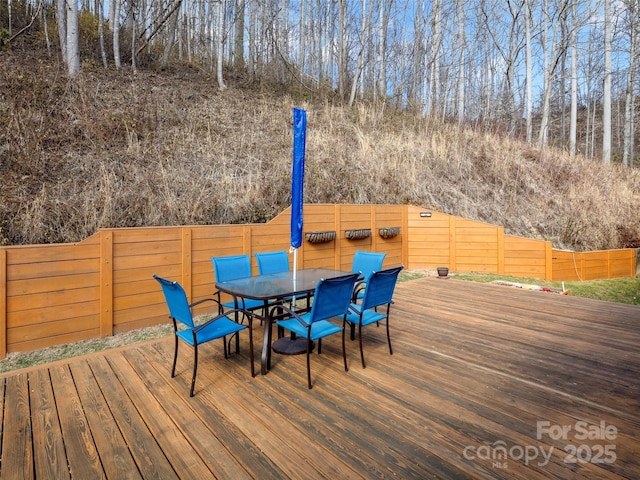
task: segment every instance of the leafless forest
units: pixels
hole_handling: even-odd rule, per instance
[[[17,244],[79,241],[102,227],[251,222],[266,221],[289,205],[293,106],[308,110],[305,201],[336,203],[410,203],[504,226],[507,233],[550,240],[558,247],[580,250],[640,245],[640,174],[636,152],[638,107],[637,16],[637,2],[581,2],[446,2],[412,3],[401,19],[402,3],[382,0],[371,3],[294,3],[216,2],[113,2],[120,15],[104,16],[101,2],[80,2],[77,14],[49,3],[2,0],[0,7],[0,157],[0,243]],[[614,13],[607,21],[602,14],[607,7]],[[528,45],[535,60],[527,61]]]

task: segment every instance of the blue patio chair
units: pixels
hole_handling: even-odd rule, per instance
[[[160,284],[169,310],[169,315],[172,320],[174,328],[175,343],[173,363],[171,377],[175,377],[179,340],[183,341],[192,347],[194,352],[193,369],[190,391],[190,396],[193,397],[195,386],[198,362],[198,346],[204,343],[222,338],[224,347],[224,358],[228,358],[226,335],[237,335],[240,331],[248,329],[250,350],[251,376],[255,377],[252,329],[252,316],[248,315],[248,325],[242,325],[228,317],[235,314],[237,310],[231,310],[213,317],[200,325],[196,325],[192,316],[192,307],[208,301],[216,301],[209,297],[189,305],[185,291],[178,282],[165,279],[154,274],[153,278]],[[236,353],[239,353],[239,345],[236,345]]]
[[[313,342],[317,341],[319,355],[321,351],[321,342],[323,338],[336,333],[342,332],[342,347],[345,371],[348,371],[344,333],[344,319],[348,311],[354,285],[359,274],[349,274],[344,276],[320,280],[315,289],[313,302],[310,311],[301,314],[283,305],[274,306],[270,314],[272,318],[278,319],[275,324],[296,335],[306,339],[307,346],[306,351],[308,387],[312,389],[310,365],[310,358]],[[328,320],[336,317],[342,317],[343,322],[341,326]]]
[[[367,281],[373,272],[382,270],[383,262],[387,253],[369,252],[357,250],[354,255],[351,272],[354,273],[359,273],[363,276],[355,285],[353,295],[353,303],[363,298],[364,291]]]
[[[357,324],[358,328],[359,343],[362,363],[363,368],[366,368],[363,349],[362,328],[373,323],[379,324],[380,321],[386,320],[386,331],[390,354],[393,354],[390,337],[389,324],[389,315],[394,291],[400,271],[404,268],[401,266],[395,268],[374,272],[369,278],[364,291],[361,303],[352,302],[350,306],[350,310],[344,320],[350,324],[352,341],[355,327]],[[382,312],[378,311],[378,307],[386,307]]]
[[[290,270],[288,254],[284,249],[280,251],[268,252],[255,253],[259,271],[260,274],[265,274],[285,272]]]
[[[249,255],[242,255],[217,257],[211,257],[214,268],[215,279],[216,283],[244,278],[252,276],[251,263]],[[233,298],[233,301],[222,303],[220,291],[216,290],[214,293],[218,301],[220,313],[227,309],[238,309],[249,312],[261,309],[264,309],[264,302],[258,300]]]

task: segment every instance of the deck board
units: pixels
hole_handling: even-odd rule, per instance
[[[195,398],[188,397],[192,357],[188,348],[181,348],[176,378],[169,377],[174,343],[167,338],[0,375],[2,438],[1,478],[296,478],[375,478],[634,479],[640,477],[640,307],[468,282],[427,278],[398,284],[392,314],[393,355],[389,355],[384,328],[366,327],[363,341],[368,368],[362,369],[357,342],[347,341],[349,372],[344,372],[339,335],[325,339],[321,355],[312,355],[313,390],[307,390],[305,357],[273,355],[272,370],[265,376],[250,377],[247,338],[242,338],[240,354],[224,359],[220,341],[202,347]],[[573,444],[591,454],[608,443],[616,457],[609,463],[569,462],[567,446]],[[593,429],[601,424],[618,429],[614,439],[577,438],[578,421]],[[570,427],[567,438],[535,437],[540,420],[557,427]],[[480,458],[482,453],[495,454],[499,445],[507,447],[507,458]],[[254,325],[256,351],[260,348],[263,330]],[[516,458],[527,449],[537,458]]]

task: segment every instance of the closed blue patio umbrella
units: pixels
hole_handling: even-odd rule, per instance
[[[294,108],[293,115],[294,136],[293,141],[292,185],[291,225],[290,234],[290,239],[291,249],[294,253],[293,270],[293,276],[294,282],[296,281],[297,263],[297,249],[302,245],[303,223],[303,197],[304,175],[305,150],[306,142],[306,111],[298,108]]]

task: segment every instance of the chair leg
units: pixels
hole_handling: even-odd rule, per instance
[[[254,357],[253,340],[252,327],[251,322],[248,328],[249,332],[249,339],[250,357],[251,375],[253,379],[255,377],[254,364]]]
[[[178,349],[178,336],[174,334],[175,343],[174,350],[173,367],[172,365],[171,377],[174,378],[175,376],[175,372],[177,363]]]
[[[307,368],[308,384],[308,388],[312,390],[310,363],[311,339],[309,338],[311,337],[307,337],[307,349],[306,353],[307,361]],[[321,340],[320,338],[319,343]]]
[[[198,355],[198,351],[197,344],[195,344],[194,349],[194,361],[193,372],[190,391],[190,397],[193,397],[194,395],[195,384],[197,371]]]
[[[389,349],[391,356],[393,353],[391,343],[389,325],[389,318],[387,315],[386,324],[387,335],[388,341]]]
[[[346,355],[345,336],[345,330],[343,326],[342,337],[342,344],[343,356],[345,371],[348,371],[347,359]]]
[[[363,368],[367,368],[365,363],[363,347],[362,330],[362,324],[359,324],[358,329],[359,342],[361,357],[362,364]]]
[[[225,359],[228,358],[228,355],[231,355],[231,344],[235,336],[236,342],[236,354],[239,353],[239,336],[237,332],[235,334],[234,332],[227,343],[225,339]]]

